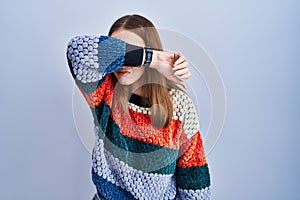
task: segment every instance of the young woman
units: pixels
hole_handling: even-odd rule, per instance
[[[195,108],[191,100],[183,90],[176,85],[186,86],[182,80],[191,77],[187,62],[182,54],[178,52],[169,52],[163,51],[160,39],[156,29],[152,23],[144,17],[139,15],[127,15],[118,19],[110,28],[108,36],[78,36],[72,39],[68,45],[67,56],[70,70],[75,81],[90,107],[94,118],[96,141],[92,156],[93,161],[92,178],[97,190],[93,199],[210,199],[210,177],[199,128],[199,123]]]

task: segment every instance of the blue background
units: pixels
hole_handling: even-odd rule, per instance
[[[300,200],[299,185],[300,174],[299,145],[300,140],[299,127],[299,103],[300,25],[300,2],[296,0],[210,1],[126,1],[67,0],[63,1],[55,0],[42,1],[34,0],[21,1],[11,0],[0,2],[1,46],[0,50],[1,62],[0,88],[1,93],[0,132],[0,199],[91,199],[95,190],[91,180],[91,156],[82,144],[76,132],[72,111],[72,100],[73,82],[66,63],[65,52],[68,40],[75,35],[106,33],[113,21],[125,14],[139,13],[150,19],[157,27],[176,30],[192,38],[205,48],[217,65],[225,85],[227,97],[227,117],[221,137],[208,159],[211,168],[213,199],[218,200],[287,199]],[[203,119],[205,128],[208,120]]]

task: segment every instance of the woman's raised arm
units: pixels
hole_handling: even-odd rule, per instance
[[[98,81],[103,78],[106,73],[111,73],[120,68],[124,65],[137,66],[141,65],[143,58],[143,48],[134,45],[128,44],[124,41],[113,37],[107,36],[78,36],[70,40],[67,49],[67,57],[72,76],[83,83],[89,83]]]
[[[125,41],[109,36],[86,36],[77,36],[70,40],[67,49],[67,56],[68,62],[73,78],[75,78],[82,83],[89,83],[96,82],[102,79],[105,74],[114,72],[116,70],[122,68],[122,66],[139,66],[143,64],[145,59],[145,51],[143,47],[141,47],[126,43]],[[189,64],[181,53],[177,52],[157,51],[153,49],[153,54],[152,61],[149,67],[157,70],[168,79],[184,86],[186,84],[181,80],[189,78],[191,74],[188,68]]]

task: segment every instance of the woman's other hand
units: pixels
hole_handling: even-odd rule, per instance
[[[186,85],[182,79],[187,79],[191,76],[191,72],[189,70],[189,64],[188,62],[183,55],[179,52],[175,52],[159,51],[154,50],[153,52],[153,56],[152,61],[149,67],[155,69],[168,79],[173,81],[176,83],[181,85],[186,88]]]

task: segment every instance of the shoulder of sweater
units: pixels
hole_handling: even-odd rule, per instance
[[[180,90],[174,90],[176,89],[172,90],[172,95],[174,103],[174,110],[175,112],[173,114],[175,119],[179,119],[183,124],[183,128],[188,139],[194,136],[200,129],[200,124],[198,118],[197,110],[195,105],[191,97],[184,91]]]
[[[194,105],[193,101],[189,95],[184,91],[177,89],[172,89],[171,88],[170,93],[172,96],[173,101],[175,105],[182,105],[183,108],[194,107]]]

